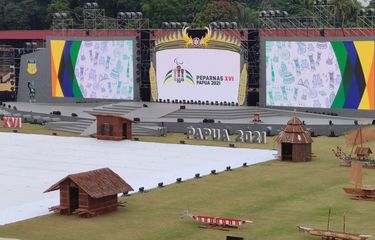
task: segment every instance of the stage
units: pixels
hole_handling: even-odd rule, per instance
[[[354,129],[360,126],[367,126],[372,123],[375,116],[367,111],[363,112],[356,110],[355,113],[348,111],[344,112],[338,116],[328,115],[333,113],[329,109],[325,110],[322,109],[317,113],[301,111],[293,111],[281,109],[268,108],[244,106],[226,106],[187,104],[180,104],[148,102],[107,102],[85,103],[43,103],[9,102],[5,103],[7,106],[16,107],[21,116],[27,114],[49,116],[52,111],[60,111],[62,115],[57,117],[63,118],[61,122],[47,123],[47,127],[56,130],[74,131],[85,136],[95,133],[96,125],[94,117],[90,114],[91,112],[122,115],[131,119],[137,118],[140,120],[135,125],[136,129],[134,135],[140,135],[147,130],[151,134],[159,133],[163,131],[168,132],[186,132],[186,128],[190,126],[199,127],[205,127],[226,128],[232,131],[249,129],[263,131],[270,128],[272,134],[277,134],[292,116],[296,116],[306,123],[307,127],[314,130],[316,134],[323,135],[327,135],[333,130],[337,134],[342,134],[347,131]],[[254,114],[260,114],[261,122],[253,122]],[[215,123],[203,123],[203,119],[213,119]],[[77,114],[79,117],[72,118],[72,113]],[[356,119],[358,125],[353,124]],[[331,120],[332,125],[328,125]]]

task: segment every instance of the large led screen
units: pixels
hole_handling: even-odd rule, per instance
[[[241,57],[239,53],[226,50],[210,49],[193,49],[189,48],[181,49],[175,49],[161,50],[156,52],[156,75],[158,99],[205,101],[231,102],[238,103],[240,77]]]
[[[133,49],[133,40],[127,40],[89,41],[75,40],[50,40],[51,60],[52,97],[59,97],[93,98],[100,99],[117,99],[134,100]]]
[[[266,105],[271,106],[306,107],[344,109],[357,109],[374,110],[375,101],[374,94],[375,68],[375,41],[336,41],[324,42],[280,41],[266,41]]]

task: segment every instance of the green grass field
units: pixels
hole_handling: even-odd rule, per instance
[[[328,208],[332,207],[331,229],[342,230],[342,216],[346,214],[347,231],[358,233],[375,235],[374,221],[375,217],[375,202],[352,200],[343,192],[342,187],[350,185],[347,178],[350,168],[339,167],[339,162],[330,151],[338,145],[344,146],[344,138],[314,137],[313,151],[317,157],[313,161],[305,163],[296,163],[273,161],[218,174],[167,186],[161,189],[154,189],[146,193],[137,193],[121,199],[127,201],[127,206],[116,212],[89,219],[83,219],[76,216],[62,216],[53,214],[3,226],[0,227],[0,237],[10,237],[33,240],[52,239],[86,239],[91,240],[102,239],[163,240],[175,239],[190,240],[225,239],[227,235],[242,236],[247,240],[254,239],[318,239],[297,231],[296,224],[326,229]],[[254,221],[253,225],[248,223],[239,229],[232,229],[228,232],[217,230],[201,229],[198,223],[190,219],[180,219],[179,214],[185,208],[196,214],[249,219]],[[184,138],[183,134],[171,134],[166,138],[140,137],[142,141],[153,141],[175,143]],[[375,184],[375,170],[364,169],[364,184]],[[271,137],[266,145],[240,145],[244,147],[273,148],[273,142]],[[218,143],[186,140],[190,144],[200,144],[215,145]],[[343,147],[344,150],[350,151],[350,147]],[[375,148],[374,143],[370,147]]]

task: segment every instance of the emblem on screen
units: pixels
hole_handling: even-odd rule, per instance
[[[36,60],[34,59],[29,59],[27,65],[27,72],[31,75],[35,75],[37,72],[37,67]]]
[[[183,63],[184,62],[179,62],[177,58],[176,59],[175,57],[174,62],[176,65],[176,67],[170,70],[166,75],[164,80],[164,84],[169,84],[173,82],[180,83],[185,83],[193,85],[195,85],[192,74],[187,70],[182,67]]]

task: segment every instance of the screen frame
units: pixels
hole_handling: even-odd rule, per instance
[[[240,56],[239,76],[240,77],[239,81],[238,94],[237,98],[239,97],[240,93],[241,74],[245,63],[248,64],[248,62],[245,62],[245,56],[244,51],[247,51],[247,49],[242,49],[242,47],[240,52],[234,51],[217,47],[214,48],[208,48],[206,49],[215,50],[226,51],[238,53]],[[177,47],[173,47],[175,48],[171,48],[159,50],[152,49],[151,56],[150,60],[153,65],[155,69],[155,74],[157,75],[157,68],[156,53],[159,51],[169,50],[180,49],[188,49],[190,48]],[[247,105],[248,90],[249,82],[249,75],[248,71],[249,67],[248,65],[246,71],[247,71],[246,88],[245,102],[241,105],[243,106]],[[156,75],[155,78],[156,84],[157,82],[157,77]],[[221,101],[217,100],[216,101],[220,103],[220,102]],[[153,89],[150,88],[151,92]]]
[[[140,85],[141,83],[136,80],[141,77],[141,70],[137,75],[137,38],[132,36],[126,37],[64,37],[56,37],[50,36],[46,38],[46,46],[48,57],[48,67],[49,71],[48,73],[49,77],[48,86],[51,99],[58,99],[60,102],[65,100],[69,101],[69,99],[87,101],[85,100],[92,101],[98,101],[105,102],[109,101],[114,102],[118,102],[123,101],[127,102],[140,101]],[[114,41],[129,40],[133,41],[133,86],[134,90],[133,95],[133,100],[119,99],[114,99],[92,98],[87,98],[65,97],[52,97],[51,76],[51,40],[65,40],[96,41]]]
[[[260,36],[260,59],[259,70],[260,74],[259,87],[259,106],[262,107],[280,109],[284,109],[288,110],[292,109],[299,110],[311,110],[313,111],[326,110],[338,112],[346,111],[374,111],[372,110],[348,109],[341,109],[321,108],[305,107],[283,106],[273,106],[267,105],[266,98],[267,91],[266,87],[266,42],[269,41],[285,41],[285,42],[289,41],[298,42],[302,41],[311,42],[320,42],[343,41],[374,41],[373,37],[272,37],[266,36],[268,37]]]

